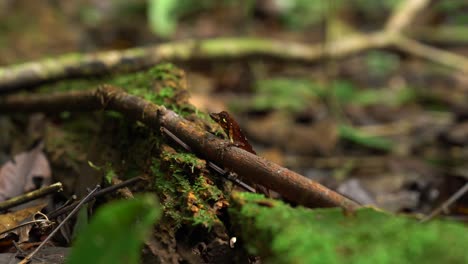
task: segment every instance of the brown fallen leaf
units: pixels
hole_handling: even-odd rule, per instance
[[[27,219],[32,219],[33,215],[44,208],[48,204],[42,203],[37,205],[33,206],[17,211],[0,215],[0,233],[4,232],[17,226]],[[29,232],[32,226],[33,225],[27,225],[22,227],[15,229],[10,232],[0,235],[0,241],[8,235],[8,234],[13,233],[19,236],[19,242],[28,241],[29,237]]]
[[[39,188],[51,184],[51,171],[49,163],[45,155],[42,150],[44,145],[41,141],[39,144],[29,151],[18,154],[11,160],[5,163],[0,169],[0,201],[2,201]]]

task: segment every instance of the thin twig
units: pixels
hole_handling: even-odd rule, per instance
[[[29,262],[33,257],[60,229],[72,216],[76,214],[76,213],[86,201],[91,196],[101,188],[98,184],[84,199],[82,199],[64,220],[48,235],[36,249],[26,256],[23,260],[18,263],[21,264],[25,264]]]
[[[134,197],[134,196],[131,190],[127,187],[124,187],[118,190],[117,189],[117,193],[123,198],[128,199],[133,199]],[[111,180],[111,184],[114,185],[120,184],[124,182],[123,181],[116,177],[113,177]]]
[[[223,169],[217,165],[212,162],[208,161],[207,165],[218,173],[220,174],[228,180],[236,184],[241,187],[250,192],[256,193],[256,190],[252,187],[239,179],[238,175],[236,173],[227,171]],[[167,135],[186,150],[190,152],[192,152],[191,148],[186,143],[181,140],[166,128],[162,127],[161,131]]]
[[[97,192],[92,196],[88,198],[88,199],[84,201],[87,202],[95,198],[100,197],[109,193],[115,192],[118,189],[126,187],[134,184],[139,181],[143,180],[142,178],[138,177],[134,177],[121,183],[104,188],[101,190]],[[74,208],[75,208],[80,201],[76,201],[69,205],[61,208],[48,214],[49,219],[53,219],[72,210]]]
[[[10,208],[36,199],[50,194],[52,193],[59,192],[63,191],[63,188],[62,183],[58,182],[48,186],[44,187],[34,191],[29,192],[20,196],[14,197],[10,199],[0,203],[0,211],[5,210]]]
[[[454,194],[445,202],[428,215],[419,221],[422,222],[426,222],[432,219],[438,215],[441,211],[446,210],[449,206],[455,202],[460,198],[466,193],[468,192],[468,182]]]
[[[23,223],[20,224],[16,226],[1,232],[0,231],[0,236],[2,236],[4,234],[8,233],[12,231],[20,228],[31,224],[42,223],[51,223],[51,221],[47,219],[37,219],[39,220],[34,220]]]

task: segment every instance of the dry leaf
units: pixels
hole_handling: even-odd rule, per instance
[[[42,203],[37,205],[30,207],[14,212],[0,215],[0,233],[15,227],[19,225],[23,221],[27,219],[32,219],[32,216],[44,208],[48,204]],[[28,225],[11,231],[11,233],[14,233],[20,237],[19,241],[21,242],[28,241],[29,237],[29,232],[32,226]],[[8,233],[6,233],[2,235],[1,234],[0,239],[2,239],[8,235]]]
[[[10,161],[4,164],[0,169],[0,202],[8,199],[50,184],[51,182],[51,169],[48,161],[42,150],[43,148],[43,143],[41,142],[30,151],[21,153],[17,155]]]

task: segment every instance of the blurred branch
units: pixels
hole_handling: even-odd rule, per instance
[[[50,194],[63,191],[62,183],[60,181],[49,186],[44,187],[24,194],[20,196],[14,197],[10,199],[0,203],[0,210],[5,210],[21,204],[23,204],[41,197],[46,196]]]
[[[456,26],[450,25],[452,26],[423,27],[419,28],[419,27],[415,30],[410,32],[411,37],[425,42],[440,44],[445,45],[468,45],[468,26]]]
[[[444,210],[448,210],[449,206],[456,202],[459,199],[468,192],[468,183],[464,183],[466,184],[455,193],[446,201],[441,205],[438,207],[428,215],[419,221],[422,222],[426,222],[432,219],[442,212]]]
[[[403,52],[419,57],[423,58],[430,61],[443,65],[450,68],[454,68],[459,70],[465,73],[468,73],[468,59],[464,56],[460,55],[430,46],[404,36],[400,35],[395,37],[393,42],[396,48],[397,48]]]
[[[150,127],[158,130],[163,127],[185,142],[194,152],[213,162],[231,170],[254,182],[262,185],[279,193],[289,200],[308,207],[340,207],[350,211],[357,208],[358,204],[339,194],[307,178],[263,158],[236,147],[227,147],[226,141],[218,138],[162,106],[157,105],[138,97],[124,92],[119,89],[108,86],[103,86],[97,89],[85,91],[77,91],[51,94],[25,95],[16,95],[0,98],[0,112],[29,112],[92,111],[104,109],[118,111],[132,120],[138,120]]]
[[[402,33],[414,20],[418,14],[428,6],[431,0],[403,0],[390,17],[386,24],[385,29],[388,32]]]
[[[122,51],[112,51],[81,55],[77,54],[65,55],[52,59],[48,59],[0,68],[0,93],[20,88],[24,88],[60,79],[81,77],[93,75],[100,75],[114,72],[139,70],[164,61],[192,61],[200,59],[207,59],[214,60],[218,59],[269,58],[290,61],[314,62],[326,56],[336,58],[371,48],[377,48],[382,44],[378,33],[367,36],[355,36],[332,43],[326,47],[321,44],[312,45],[268,39],[248,38],[226,38],[206,40],[188,40],[157,45],[130,49]]]
[[[401,3],[390,17],[383,30],[368,34],[354,34],[326,44],[310,44],[258,38],[227,38],[200,40],[187,40],[119,51],[112,51],[87,54],[71,54],[58,57],[0,68],[0,93],[5,93],[13,90],[33,87],[43,83],[61,79],[100,75],[109,73],[134,71],[146,68],[164,61],[183,62],[195,61],[201,59],[207,60],[228,59],[233,60],[262,58],[309,63],[314,63],[325,58],[337,59],[371,49],[396,48],[403,52],[464,72],[468,72],[468,63],[465,57],[426,45],[404,35],[405,31],[414,21],[417,15],[428,6],[431,0],[406,0]]]

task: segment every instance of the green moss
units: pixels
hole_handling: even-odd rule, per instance
[[[38,90],[38,92],[42,93],[63,92],[75,90],[89,90],[97,88],[98,85],[103,83],[102,79],[92,78],[89,78],[85,79],[80,79],[66,80],[58,81],[52,84],[49,84],[41,86]]]
[[[266,263],[467,263],[468,257],[464,246],[468,243],[467,229],[461,225],[448,222],[434,222],[427,224],[422,224],[410,218],[394,216],[368,208],[359,209],[351,215],[346,215],[339,209],[318,209],[312,210],[300,207],[293,208],[281,202],[266,199],[262,196],[248,193],[243,193],[234,195],[234,207],[229,210],[236,224],[241,228],[241,235],[250,253],[262,255]]]
[[[168,108],[183,116],[195,113],[196,111],[194,107],[188,103],[188,92],[186,88],[186,82],[184,72],[170,63],[165,63],[153,67],[147,70],[133,73],[125,74],[120,73],[100,78],[92,78],[68,80],[42,86],[39,91],[46,93],[62,91],[79,90],[85,90],[94,89],[103,84],[109,84],[121,88],[127,92],[134,95],[139,96],[158,105],[163,105]]]
[[[164,210],[164,216],[163,221],[175,229],[183,225],[202,225],[210,228],[215,222],[219,222],[214,207],[215,203],[224,199],[223,194],[206,175],[205,161],[198,158],[193,154],[189,153],[177,152],[173,149],[163,144],[161,137],[150,129],[143,125],[129,123],[124,118],[113,142],[119,142],[117,148],[122,154],[122,164],[114,164],[113,171],[119,175],[148,175],[155,183],[147,187],[156,193],[159,197]]]
[[[224,199],[221,191],[209,181],[207,177],[202,173],[204,165],[201,161],[192,154],[184,154],[163,152],[160,159],[153,159],[151,169],[152,173],[155,178],[155,187],[156,191],[161,197],[165,215],[171,218],[174,221],[176,229],[183,224],[202,225],[209,228],[219,221],[216,210],[212,208],[216,202]],[[188,167],[189,171],[182,169]]]
[[[176,152],[174,153],[165,153],[166,157],[171,160],[175,162],[180,164],[187,165],[190,167],[192,173],[194,173],[194,168],[202,169],[206,164],[205,162],[201,160],[192,153],[182,153]]]
[[[227,206],[227,202],[222,193],[207,175],[206,162],[198,158],[194,154],[176,151],[165,144],[163,139],[158,131],[154,131],[142,123],[129,120],[125,118],[119,113],[112,111],[107,111],[100,114],[100,119],[91,119],[89,114],[82,115],[90,122],[92,127],[83,128],[75,124],[75,114],[66,113],[60,114],[65,122],[61,128],[71,129],[75,132],[80,134],[80,142],[91,142],[91,138],[83,139],[85,135],[94,135],[98,133],[105,137],[111,153],[118,153],[117,158],[107,164],[103,162],[99,163],[103,168],[102,172],[108,179],[118,174],[120,178],[145,175],[154,180],[154,185],[147,185],[149,191],[154,191],[160,198],[164,211],[163,223],[176,229],[182,225],[200,225],[209,228],[220,221],[217,216],[221,208]],[[206,114],[197,112],[194,107],[188,104],[188,94],[185,84],[185,77],[183,72],[170,64],[162,64],[154,67],[146,71],[108,77],[103,79],[71,81],[58,86],[50,85],[42,88],[43,93],[53,90],[57,87],[64,90],[87,87],[95,88],[100,84],[110,84],[121,88],[131,94],[142,97],[152,102],[173,110],[182,115],[188,115],[192,118],[202,117],[206,120],[211,120]],[[100,160],[107,161],[99,152]],[[84,148],[81,153],[87,153]],[[87,81],[93,85],[85,84]],[[88,161],[84,158],[82,162]]]

